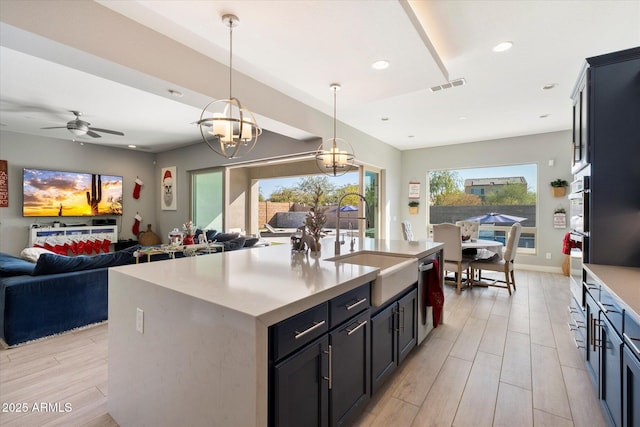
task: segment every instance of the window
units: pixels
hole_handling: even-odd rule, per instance
[[[223,225],[223,207],[224,203],[223,178],[223,170],[197,172],[192,173],[192,219],[194,223],[198,228],[219,231],[224,230]]]
[[[537,164],[522,164],[505,166],[449,170],[435,170],[429,172],[429,224],[453,223],[457,221],[474,219],[480,222],[479,238],[505,242],[511,225],[517,221],[523,226],[518,248],[519,253],[536,254]]]

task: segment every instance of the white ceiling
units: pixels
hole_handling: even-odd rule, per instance
[[[338,120],[402,150],[561,130],[571,128],[569,97],[584,58],[640,45],[640,1],[398,1],[394,0],[254,1],[97,1],[97,3],[220,62],[228,64],[229,34],[219,17],[224,13],[235,13],[242,21],[234,31],[234,69],[326,114],[332,115],[332,94],[328,86],[335,81],[343,86],[338,95]],[[130,70],[128,79],[116,78],[124,71],[99,58],[25,32],[13,26],[2,23],[0,45],[0,129],[71,140],[72,135],[65,129],[41,130],[48,126],[62,126],[74,117],[68,110],[82,110],[84,119],[96,127],[123,131],[124,137],[103,134],[101,139],[79,138],[87,142],[118,146],[137,144],[141,149],[158,152],[198,141],[199,135],[194,125],[207,98],[190,92],[182,99],[152,92],[151,87],[165,83]],[[310,134],[308,129],[287,125],[262,112],[260,122],[264,128],[298,138],[329,137],[332,129],[321,135]],[[466,85],[433,93],[428,88],[456,78],[466,78]],[[493,53],[491,47],[504,40],[513,41],[514,47],[505,53]],[[380,59],[390,60],[391,66],[382,72],[371,69],[371,62]],[[555,89],[542,91],[542,85],[554,83]],[[241,99],[251,108],[251,99]],[[118,49],[135,49],[121,44]]]

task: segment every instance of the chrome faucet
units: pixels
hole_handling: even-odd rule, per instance
[[[335,251],[335,255],[340,255],[340,246],[345,242],[340,240],[340,223],[341,217],[340,213],[341,213],[340,209],[343,199],[348,196],[356,196],[360,198],[364,202],[365,208],[365,215],[360,217],[352,218],[353,219],[364,220],[368,219],[366,215],[366,209],[368,205],[365,197],[358,193],[345,193],[339,200],[337,208],[336,232]]]

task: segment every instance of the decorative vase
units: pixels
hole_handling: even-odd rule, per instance
[[[151,230],[152,226],[151,224],[147,224],[147,231],[139,233],[138,237],[138,241],[140,245],[145,246],[151,246],[160,244],[161,240],[158,235]]]
[[[419,207],[417,206],[409,206],[409,214],[413,215],[418,214],[419,210]]]
[[[565,196],[566,192],[566,191],[565,187],[552,187],[552,191],[553,197],[561,197]]]
[[[320,253],[321,251],[321,244],[320,239],[314,239],[314,248],[310,249],[315,253]]]
[[[194,243],[194,236],[189,234],[190,235],[185,235],[183,239],[183,245],[193,245]]]

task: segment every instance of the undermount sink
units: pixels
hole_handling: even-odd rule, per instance
[[[375,267],[380,269],[371,287],[371,297],[373,306],[380,306],[403,290],[417,281],[418,273],[418,260],[415,258],[384,253],[363,251],[334,257],[326,260],[342,263],[361,265]]]

